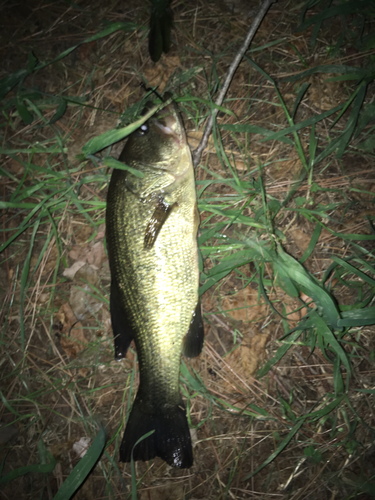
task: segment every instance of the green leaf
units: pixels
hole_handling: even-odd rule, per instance
[[[314,464],[317,464],[321,462],[322,458],[322,454],[316,450],[315,449],[312,445],[310,445],[304,449],[304,455],[312,460]]]
[[[119,161],[111,157],[107,157],[103,159],[103,164],[111,168],[115,168],[131,172],[133,175],[139,178],[143,178],[144,177],[144,173],[138,170],[128,166],[122,162]]]
[[[111,130],[104,133],[97,137],[93,138],[86,143],[82,148],[82,152],[86,157],[91,154],[94,154],[99,151],[109,146],[114,143],[119,141],[126,137],[136,130],[152,116],[158,111],[167,105],[168,101],[167,102],[157,105],[150,109],[147,113],[131,124],[125,127],[118,129]]]
[[[347,311],[342,311],[341,314],[342,318],[338,320],[338,327],[342,328],[343,327],[358,327],[371,325],[375,325],[375,307],[370,307],[362,309]]]
[[[24,122],[28,125],[30,125],[33,121],[33,117],[28,110],[25,104],[21,98],[17,98],[17,102],[16,105],[19,115]]]
[[[343,394],[344,390],[344,386],[340,369],[340,357],[338,356],[334,359],[333,370],[333,377],[335,393],[337,395],[339,395]]]
[[[19,70],[12,74],[7,76],[0,80],[0,100],[3,100],[4,97],[21,81],[29,74],[28,70],[24,69],[23,70]]]
[[[64,115],[67,108],[67,100],[63,98],[62,98],[59,103],[55,113],[52,117],[50,121],[49,120],[49,125],[51,125],[55,123]]]

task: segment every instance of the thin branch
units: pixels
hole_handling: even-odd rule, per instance
[[[222,87],[215,103],[217,106],[221,106],[224,100],[224,99],[234,75],[257,30],[271,4],[278,0],[264,0],[264,1],[249,30],[244,41],[241,46],[228,70]],[[216,107],[212,112],[212,113],[207,122],[203,136],[200,143],[193,153],[192,153],[194,168],[196,168],[200,161],[202,153],[207,146],[209,137],[212,131],[214,119],[215,119],[218,111]]]

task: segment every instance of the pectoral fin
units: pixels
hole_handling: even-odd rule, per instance
[[[159,198],[154,212],[150,220],[145,232],[144,245],[144,249],[148,250],[152,248],[163,225],[166,221],[171,212],[178,204],[176,202],[171,205],[167,204],[163,198]]]
[[[183,339],[182,350],[183,355],[189,357],[196,357],[201,353],[204,341],[204,330],[201,309],[201,304],[199,300],[192,318],[189,329],[187,333]]]

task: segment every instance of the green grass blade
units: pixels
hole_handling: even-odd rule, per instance
[[[30,125],[33,121],[33,117],[28,110],[27,107],[21,98],[18,97],[16,106],[20,117],[27,125]]]
[[[297,27],[295,31],[303,31],[313,24],[319,23],[319,25],[325,20],[335,16],[350,15],[356,13],[363,13],[370,5],[372,3],[367,0],[353,0],[345,3],[340,2],[340,4],[328,8],[306,20]]]
[[[282,81],[289,82],[294,82],[299,80],[304,79],[314,74],[325,73],[330,73],[328,74],[336,73],[344,75],[346,79],[355,80],[360,80],[365,77],[369,72],[365,69],[361,69],[351,66],[339,65],[335,65],[331,64],[327,65],[317,66],[292,76],[283,78]]]
[[[217,283],[234,269],[248,263],[254,259],[255,252],[251,252],[250,250],[242,250],[228,257],[224,257],[220,263],[211,269],[206,273],[202,273],[201,279],[206,281],[200,288],[199,294],[201,295],[206,292],[206,291]]]
[[[36,235],[40,224],[40,218],[38,218],[34,225],[34,228],[30,240],[30,245],[22,271],[20,285],[20,331],[22,352],[25,348],[25,331],[24,327],[25,323],[24,314],[24,304],[26,296],[28,275],[29,275],[30,263]]]
[[[371,286],[375,288],[375,280],[369,276],[353,266],[346,261],[336,256],[331,256],[332,260],[339,264],[348,271],[356,275]]]
[[[0,485],[14,480],[21,476],[32,473],[41,473],[45,474],[52,473],[56,465],[56,461],[52,456],[52,460],[49,464],[44,464],[32,465],[20,467],[8,473],[0,478]],[[60,497],[60,500],[65,500],[71,497]]]
[[[310,86],[311,84],[308,82],[304,82],[301,86],[299,90],[293,106],[292,115],[292,119],[294,120],[298,107],[300,104],[303,98],[303,97]]]
[[[256,376],[260,378],[267,374],[270,369],[281,360],[286,353],[294,344],[293,344],[299,337],[302,333],[302,330],[297,330],[289,336],[288,341],[283,344],[276,352],[275,356],[266,362],[266,363],[258,372]]]
[[[320,333],[326,342],[331,345],[333,349],[336,354],[340,359],[342,363],[345,367],[347,371],[347,379],[349,379],[351,372],[351,368],[349,360],[345,351],[341,346],[332,331],[328,327],[321,317],[314,311],[311,311],[310,316]]]
[[[101,135],[90,140],[84,145],[82,149],[82,153],[87,157],[87,155],[94,154],[99,151],[109,146],[114,143],[119,141],[126,137],[136,130],[143,124],[148,120],[157,112],[171,102],[169,98],[167,101],[153,107],[145,114],[131,124],[125,127],[118,129],[111,130],[102,134]]]
[[[52,117],[48,124],[51,125],[57,122],[65,113],[67,108],[67,104],[68,102],[66,99],[62,98],[61,98],[55,113]]]
[[[278,446],[276,450],[264,461],[255,471],[248,475],[243,479],[245,481],[253,477],[266,466],[273,461],[290,442],[294,436],[299,430],[306,419],[302,419],[292,428],[288,434],[281,442]]]
[[[104,428],[101,426],[98,433],[90,447],[85,454],[80,460],[58,491],[53,500],[68,500],[73,496],[89,474],[99,459],[104,449],[106,440],[106,436]]]
[[[275,264],[275,270],[283,277],[285,276],[290,278],[299,288],[303,293],[312,298],[317,306],[321,308],[333,328],[337,328],[337,324],[340,314],[332,297],[316,279],[309,273],[308,273],[298,261],[286,253],[280,245],[278,245],[278,258]]]
[[[137,441],[134,445],[131,454],[131,482],[132,500],[137,500],[137,485],[135,469],[135,463],[133,457],[133,453],[134,449],[138,444],[151,435],[155,432],[155,430],[151,430],[140,438]]]
[[[311,255],[319,239],[321,232],[321,226],[317,224],[315,227],[314,231],[308,246],[301,258],[300,257],[299,261],[302,265]]]
[[[324,112],[319,115],[315,115],[312,117],[307,119],[302,122],[292,125],[280,131],[272,133],[267,137],[261,140],[262,142],[273,140],[280,140],[280,137],[284,137],[286,135],[291,133],[295,133],[302,129],[313,125],[321,121],[335,113],[341,109],[342,109],[343,105],[341,104],[330,110]]]
[[[110,157],[107,157],[103,159],[103,164],[111,168],[116,168],[122,170],[128,171],[132,174],[138,178],[142,178],[144,177],[144,173],[125,164],[115,159]]]
[[[92,42],[98,40],[107,36],[117,31],[121,30],[126,32],[129,31],[133,31],[139,27],[133,23],[129,22],[117,22],[115,23],[111,23],[107,28],[92,36],[87,38],[78,44],[71,47],[64,51],[58,56],[54,59],[48,62],[38,65],[34,70],[39,70],[44,68],[59,61],[67,56],[76,49],[83,44]]]
[[[250,124],[222,124],[218,126],[220,129],[237,133],[247,133],[260,134],[265,136],[265,139],[262,139],[265,141],[275,134],[273,131],[262,127]],[[293,141],[289,138],[283,136],[287,134],[281,134],[278,140],[286,144],[292,145]]]

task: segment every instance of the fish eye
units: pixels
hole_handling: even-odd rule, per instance
[[[137,128],[136,135],[140,137],[146,135],[149,131],[149,127],[147,122],[143,124],[142,124],[138,130]]]

